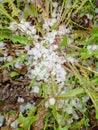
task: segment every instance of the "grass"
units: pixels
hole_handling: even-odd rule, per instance
[[[95,112],[95,119],[98,119],[98,50],[93,51],[93,50],[89,51],[86,46],[93,44],[98,46],[98,27],[92,22],[93,27],[92,28],[88,26],[84,27],[84,26],[78,24],[77,19],[82,19],[80,18],[91,11],[94,18],[96,17],[95,9],[98,8],[94,6],[95,0],[85,0],[59,0],[59,4],[61,8],[59,13],[60,19],[51,26],[51,31],[56,29],[62,22],[65,26],[69,28],[73,28],[71,33],[61,37],[61,41],[59,44],[59,50],[61,54],[61,48],[65,46],[68,57],[72,57],[79,61],[78,64],[76,61],[74,64],[67,62],[64,66],[67,71],[66,81],[65,84],[66,88],[66,92],[62,94],[62,92],[57,95],[54,94],[58,91],[56,85],[55,81],[53,76],[51,76],[51,82],[41,84],[39,96],[40,94],[43,98],[43,101],[33,108],[29,110],[26,114],[19,114],[18,121],[20,128],[17,130],[30,130],[32,125],[35,122],[39,123],[41,121],[45,122],[43,123],[39,124],[43,126],[43,130],[49,130],[47,129],[54,130],[81,130],[79,129],[84,128],[87,130],[91,127],[98,126],[98,121],[94,124],[90,124],[91,120],[90,114],[89,112],[90,110]],[[45,33],[42,27],[42,23],[37,21],[40,14],[44,20],[45,19],[52,16],[53,8],[52,4],[52,0],[48,1],[44,0],[43,5],[36,0],[35,4],[28,4],[27,0],[22,3],[18,0],[14,1],[6,0],[0,3],[0,42],[6,42],[11,41],[12,45],[16,48],[18,44],[24,47],[32,42],[32,37],[28,36],[27,32],[22,32],[18,29],[13,36],[11,31],[8,27],[11,21],[15,21],[20,22],[22,17],[20,13],[24,12],[24,18],[25,20],[30,16],[34,15],[33,23],[36,27],[39,32],[43,37]],[[23,52],[18,50],[20,54],[19,56],[13,58],[12,62],[3,62],[0,66],[1,70],[5,68],[9,70],[12,70],[15,63],[20,62],[24,65],[26,55],[25,48]],[[66,109],[70,109],[70,105],[73,98],[79,98],[82,106],[87,108],[86,113],[80,108],[75,108],[74,106],[74,111],[79,114],[79,119],[73,119],[73,114],[68,114]],[[42,119],[39,118],[40,116],[38,109],[42,107],[52,95],[56,100],[55,105],[51,105],[43,110],[44,115]],[[58,101],[68,102],[67,106],[65,105],[66,110],[59,108]],[[30,89],[36,82],[36,76],[30,80],[32,81],[29,86],[26,86]],[[87,104],[83,103],[82,98],[83,96],[87,96],[90,98]],[[68,44],[68,41],[70,38],[74,40],[72,44]],[[77,18],[73,21],[71,18],[73,14]],[[6,49],[4,48],[0,48],[0,53]],[[19,74],[13,73],[12,78]],[[72,89],[69,89],[70,86],[76,86]],[[47,94],[49,89],[50,93],[51,94]],[[79,29],[73,29],[77,27]],[[72,121],[72,124],[68,123]],[[66,61],[68,59],[65,57]],[[87,125],[89,124],[92,126]],[[30,64],[29,63],[28,68]],[[49,87],[50,85],[50,91]]]

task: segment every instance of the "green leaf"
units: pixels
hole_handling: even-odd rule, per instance
[[[4,5],[0,4],[0,13],[1,13],[11,20],[11,21],[15,21],[9,14],[3,6]]]
[[[94,56],[98,56],[98,50],[94,50],[93,52]]]
[[[0,40],[4,40],[6,37],[8,40],[9,36],[10,34],[11,36],[11,30],[1,27],[0,28]]]
[[[30,130],[30,127],[32,124],[38,117],[37,115],[34,115],[34,113],[36,109],[35,107],[31,109],[30,109],[28,113],[27,117],[25,117],[20,113],[19,115],[18,122],[20,125],[21,123],[23,127],[17,130]]]
[[[1,29],[0,30],[1,35],[2,34],[7,34],[5,35],[10,34],[11,34],[11,30],[10,30],[6,28],[1,27],[3,28]]]
[[[51,27],[51,31],[55,29],[57,27],[58,23],[59,22],[55,22]]]
[[[56,120],[58,120],[58,118],[57,107],[55,106],[51,106],[53,115]]]
[[[14,76],[20,75],[16,72],[14,71],[10,73],[11,78],[12,77],[16,77]]]
[[[94,34],[98,34],[98,27],[95,27],[91,29],[91,33]]]
[[[78,59],[85,59],[89,58],[93,56],[98,56],[98,50],[93,50],[95,51],[88,51],[84,53],[82,53],[80,58]]]
[[[78,129],[79,130],[81,126],[85,124],[86,120],[84,116],[80,121],[78,121],[74,124],[72,125],[71,129],[73,130],[77,130]]]
[[[98,121],[98,109],[96,109],[96,118]]]
[[[86,59],[93,56],[93,55],[92,51],[91,53],[82,53],[81,57],[78,59]]]
[[[64,37],[60,44],[59,43],[59,48],[61,48],[61,47],[66,45],[68,40],[67,37]]]
[[[31,8],[32,12],[34,16],[37,16],[37,11],[35,7],[35,6],[32,5]]]
[[[65,98],[63,99],[70,98],[74,97],[83,93],[85,93],[85,91],[82,87],[78,87],[74,89],[69,91],[65,92],[65,94],[62,94],[57,97],[58,98],[63,98],[61,99]]]
[[[37,74],[31,81],[30,86],[29,84],[28,89],[31,89],[36,80],[37,76]]]
[[[32,13],[32,8],[29,4],[25,4],[25,8],[23,12],[24,12],[24,15],[25,19],[30,15],[31,16],[33,12]],[[35,12],[34,12],[35,14],[37,13]],[[33,9],[33,11],[34,11],[34,10]]]
[[[27,41],[27,37],[15,36],[11,36],[10,38],[14,43],[18,42],[23,44],[26,45]]]
[[[4,2],[9,4],[9,8],[10,7],[12,11],[11,14],[12,12],[12,17],[17,16],[18,16],[18,15],[21,11],[19,8],[18,9],[14,3],[14,0],[5,0]]]
[[[1,35],[0,36],[0,41],[4,40],[5,36]]]
[[[11,0],[9,4],[11,6],[12,10],[12,17],[17,16],[18,16],[18,14],[22,11],[20,9],[16,8],[15,4],[14,4]]]
[[[84,53],[86,52],[86,54],[88,50],[85,48],[81,48],[80,47],[79,52]]]

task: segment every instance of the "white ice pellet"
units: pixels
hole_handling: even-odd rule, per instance
[[[4,118],[5,119],[3,115],[0,115],[0,128],[3,124],[4,122]]]
[[[58,3],[56,2],[52,2],[53,7],[56,8],[58,7]]]
[[[11,127],[15,129],[18,127],[18,120],[16,120],[11,123]]]
[[[16,56],[19,56],[20,54],[21,53],[16,51],[15,54],[16,52]]]
[[[18,27],[18,25],[16,21],[12,22],[10,22],[10,26],[8,28],[12,30],[12,31],[16,31]]]
[[[24,102],[24,99],[20,97],[18,97],[17,102],[22,103]]]
[[[73,108],[69,105],[70,106],[66,108],[66,111],[68,114],[72,114],[73,112]]]
[[[30,22],[25,22],[23,23],[26,28],[29,28],[30,26]]]
[[[6,52],[4,52],[4,57],[7,57],[8,55],[8,53]]]
[[[12,56],[8,56],[7,59],[8,62],[10,62],[14,59],[13,58]]]
[[[71,119],[67,121],[68,124],[72,124],[73,123],[73,119]]]
[[[93,45],[92,48],[92,50],[97,50],[98,49],[98,45]]]
[[[49,104],[47,100],[45,103],[45,107],[48,108],[49,106]]]
[[[19,109],[21,113],[24,113],[26,109],[25,105],[20,105]]]
[[[5,44],[4,42],[0,42],[0,48],[2,48],[6,45]]]
[[[18,26],[18,27],[22,32],[26,32],[27,30],[26,26],[25,25],[20,23]]]
[[[59,100],[58,103],[58,108],[62,108],[64,105],[64,100]]]
[[[60,25],[59,27],[58,34],[62,34],[63,35],[69,33],[70,33],[70,29],[68,29],[70,28],[66,29],[65,25]]]
[[[88,96],[84,96],[83,98],[82,96],[82,100],[84,103],[87,102],[90,98]]]
[[[49,99],[49,103],[50,105],[54,105],[56,101],[54,98],[55,97],[50,97]]]
[[[88,50],[91,50],[92,48],[91,44],[90,46],[89,44],[87,47]]]
[[[34,39],[35,41],[39,39],[39,35],[34,35]]]
[[[34,106],[30,103],[27,103],[25,106],[26,110],[27,110],[33,107]]]
[[[88,45],[87,48],[89,50],[94,51],[92,50],[97,50],[98,49],[98,45],[90,44],[92,45]]]
[[[87,19],[91,19],[92,21],[93,15],[89,14],[87,14],[85,15],[89,18]]]
[[[74,40],[70,38],[68,38],[68,44],[74,43],[73,42]]]
[[[30,29],[32,34],[36,34],[36,30],[34,26],[31,26]]]
[[[57,15],[56,11],[53,11],[51,15],[52,15],[52,16],[54,19]]]
[[[67,60],[68,61],[72,63],[74,63],[76,60],[72,57],[68,57]]]
[[[77,100],[73,99],[71,101],[72,106],[75,106],[76,105],[76,101]]]
[[[39,87],[37,86],[33,86],[32,90],[31,91],[35,93],[39,93]]]
[[[57,70],[62,68],[60,64],[57,64],[56,69],[57,67]]]
[[[33,107],[33,106],[35,106],[30,103],[28,103],[20,105],[19,109],[21,113],[23,113],[27,110]]]
[[[73,114],[74,119],[78,120],[79,118],[79,117],[74,111]]]
[[[21,69],[21,66],[19,62],[16,62],[14,65],[15,67]]]
[[[31,48],[30,47],[29,45],[26,45],[25,48],[27,51]]]
[[[33,55],[32,49],[30,50],[28,50],[28,55]]]

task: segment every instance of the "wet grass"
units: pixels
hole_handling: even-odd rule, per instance
[[[96,14],[97,7],[94,0],[67,0],[61,1],[63,0],[57,2],[59,2],[60,9],[59,14],[60,19],[51,26],[51,31],[58,29],[59,25],[64,24],[67,28],[71,28],[71,32],[66,34],[59,37],[60,41],[57,43],[59,47],[58,51],[62,56],[62,48],[64,47],[66,54],[67,52],[67,58],[65,55],[66,62],[63,66],[67,72],[65,86],[67,89],[65,93],[60,92],[60,93],[56,95],[57,90],[56,83],[53,76],[51,74],[51,82],[47,83],[43,82],[40,87],[39,94],[43,99],[40,103],[25,112],[24,114],[20,113],[18,116],[18,130],[39,130],[43,128],[43,130],[83,130],[81,129],[89,130],[94,128],[92,127],[98,126],[98,66],[98,26],[97,28],[98,22],[97,18],[98,16],[98,11]],[[9,55],[13,56],[13,60],[10,62],[6,60],[1,61],[0,68],[2,72],[6,68],[9,72],[12,79],[18,79],[22,74],[25,78],[26,68],[24,68],[15,70],[14,64],[18,62],[23,65],[25,64],[26,67],[30,67],[25,63],[25,58],[27,54],[25,46],[29,44],[32,48],[33,44],[32,41],[33,41],[32,37],[27,34],[27,32],[23,32],[17,28],[17,34],[15,31],[11,31],[9,27],[10,23],[14,21],[20,23],[21,19],[23,18],[28,21],[32,23],[36,27],[37,31],[41,38],[45,36],[45,31],[42,26],[44,19],[52,17],[53,9],[54,9],[52,5],[53,0],[45,1],[38,1],[36,0],[34,4],[28,2],[27,0],[22,2],[18,0],[13,1],[7,0],[0,2],[0,41],[8,44],[2,48],[0,48],[0,59],[2,59],[2,52],[6,54],[6,50],[9,50]],[[71,102],[73,98],[79,98],[82,106],[84,109],[86,106],[86,111],[84,111],[78,107],[73,108],[78,115],[78,119],[73,117],[74,115],[67,113],[67,108],[69,111]],[[48,107],[44,107],[46,102],[51,96],[55,98],[55,105],[49,105]],[[29,90],[36,82],[38,73],[36,76],[32,78],[30,83],[27,87]],[[58,101],[68,102],[69,106],[65,106],[59,109]],[[88,102],[84,103],[81,98],[85,96],[89,97]],[[73,62],[68,61],[68,57],[72,57],[77,61]],[[48,96],[48,85],[51,89],[51,92]],[[42,21],[38,21],[40,16],[41,16]],[[68,44],[70,40],[72,40],[72,44]],[[20,55],[15,56],[17,51]],[[70,86],[75,86],[70,90]],[[91,44],[91,48],[89,50],[88,48]],[[8,123],[6,127],[8,129],[9,125]],[[96,45],[94,49],[92,49],[94,45]],[[90,16],[86,17],[88,13]],[[14,35],[11,34],[14,32]]]

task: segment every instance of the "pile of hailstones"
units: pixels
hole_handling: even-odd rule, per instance
[[[79,117],[75,111],[76,108],[82,112],[86,112],[87,108],[86,109],[85,105],[89,98],[86,96],[82,97],[81,99],[76,97],[70,100],[71,99],[66,99],[66,101],[62,100],[56,101],[52,94],[52,93],[56,96],[60,93],[67,93],[65,92],[74,88],[74,85],[65,88],[65,84],[67,80],[66,71],[63,67],[63,64],[67,61],[73,63],[76,61],[73,57],[67,56],[67,55],[64,48],[61,48],[60,53],[56,50],[58,50],[58,44],[54,44],[56,37],[59,36],[59,37],[67,34],[70,33],[71,29],[66,29],[65,25],[59,25],[58,29],[57,30],[55,29],[51,31],[51,27],[59,18],[57,17],[58,13],[54,11],[57,9],[54,9],[53,18],[48,18],[44,19],[44,22],[42,26],[45,33],[46,34],[42,37],[38,34],[35,26],[31,25],[31,23],[26,21],[23,18],[20,23],[18,23],[14,22],[10,23],[9,29],[13,31],[12,35],[19,35],[21,32],[21,36],[25,34],[28,35],[28,39],[32,39],[32,44],[31,42],[26,43],[25,48],[25,49],[27,53],[25,57],[25,62],[21,62],[21,60],[17,60],[14,64],[15,68],[20,68],[24,64],[28,66],[28,70],[26,76],[28,76],[28,78],[32,80],[36,77],[37,78],[35,83],[33,84],[32,88],[32,92],[39,93],[40,89],[40,87],[43,82],[46,83],[47,88],[44,90],[50,98],[49,97],[47,102],[46,100],[45,107],[49,107],[49,105],[54,105],[54,104],[58,105],[58,108],[62,108],[64,112],[65,112],[70,115],[71,115],[70,118],[67,123],[73,123],[74,118],[78,121]],[[2,60],[10,62],[13,60],[13,57],[7,54],[5,50],[4,55],[4,56]],[[29,103],[24,106],[20,106],[20,111],[22,112],[32,106]],[[15,122],[12,122],[11,126],[15,128],[17,125],[17,120],[13,121]],[[2,121],[3,123],[4,118],[2,115],[0,118],[0,126],[2,126]],[[24,52],[20,51],[22,52],[15,52],[17,56],[20,56],[20,53],[23,54]],[[0,44],[0,48],[2,48],[6,44],[2,42]],[[51,89],[51,88],[53,82],[54,84],[55,88]],[[18,102],[19,102],[23,101],[19,97]],[[62,122],[62,117],[59,117],[60,121]],[[68,44],[71,44],[70,39]],[[61,42],[60,38],[59,40],[59,44]],[[17,30],[20,30],[19,34]],[[32,48],[31,45],[35,45]],[[53,92],[53,89],[56,90]]]

